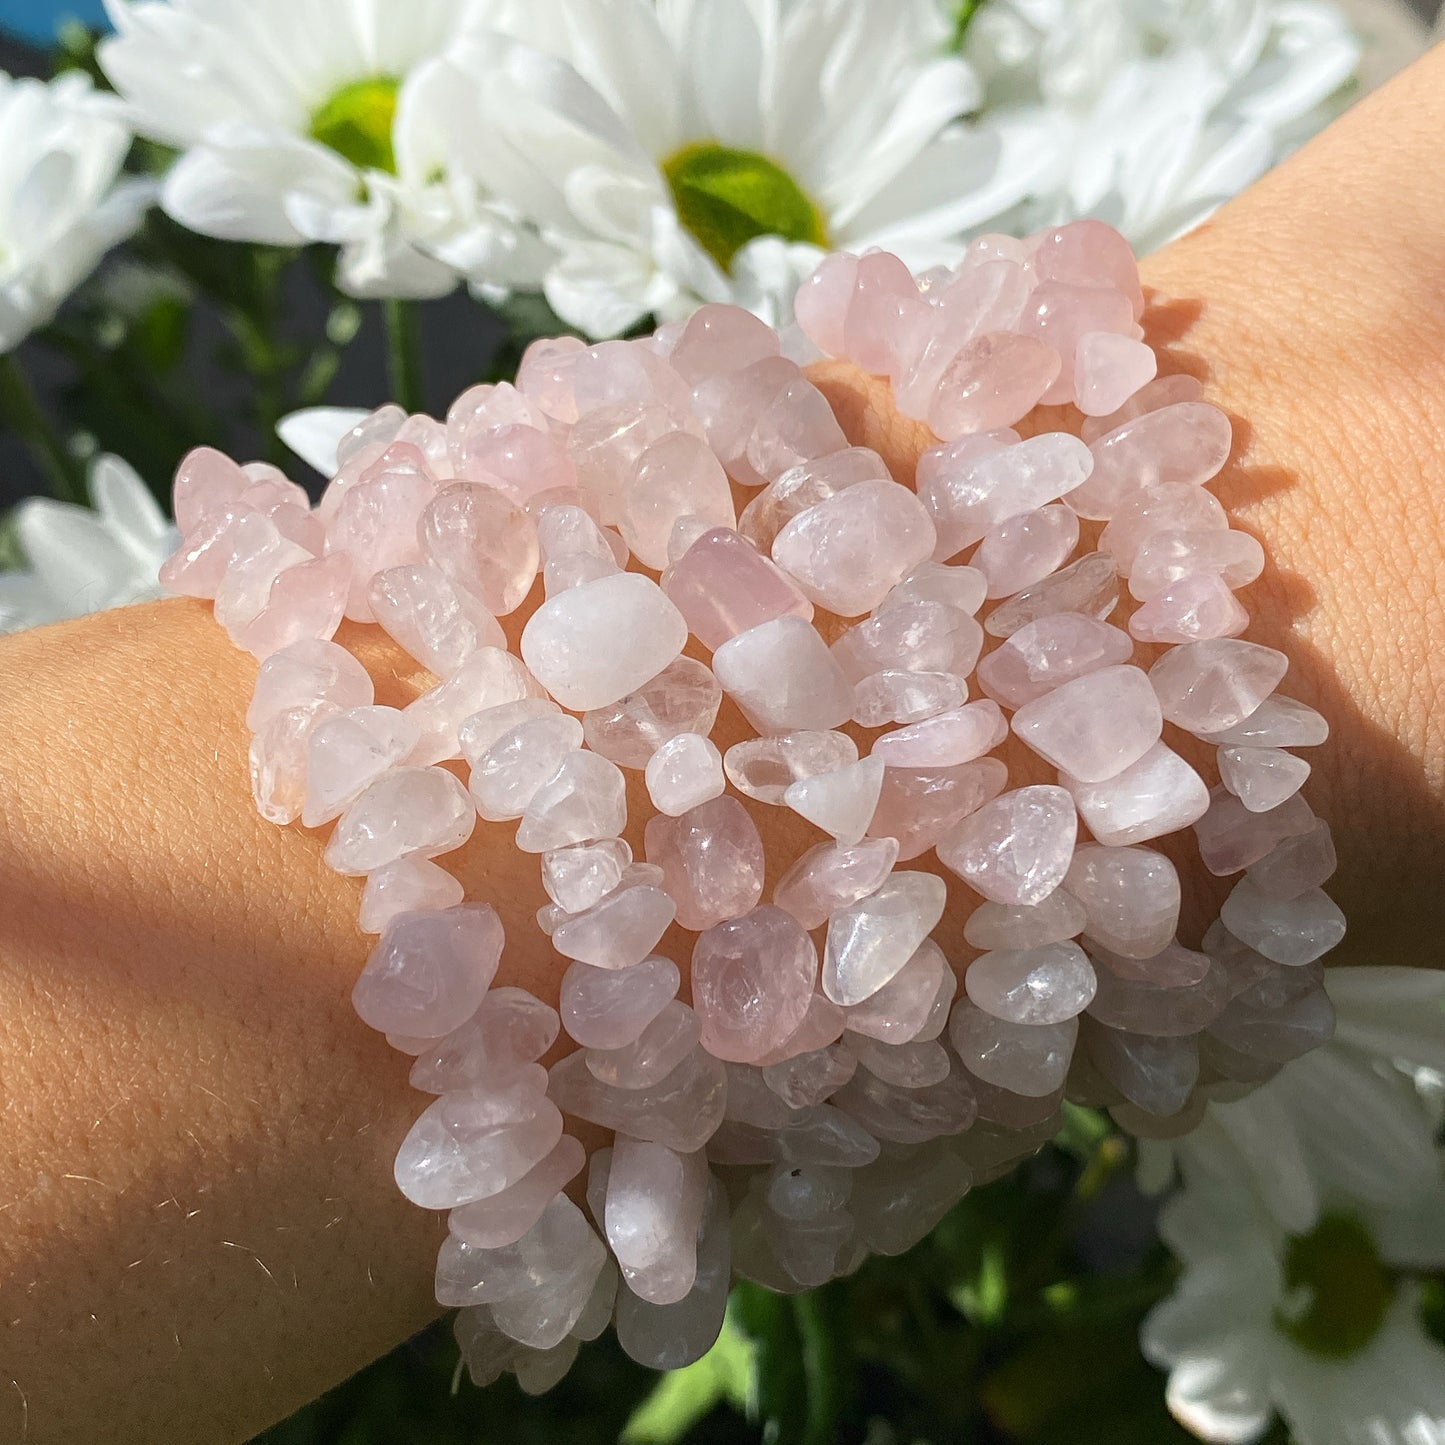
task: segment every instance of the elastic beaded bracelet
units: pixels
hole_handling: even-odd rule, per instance
[[[1206,488],[1231,448],[1230,422],[1183,376],[1156,377],[1134,257],[1122,237],[1090,220],[1021,241],[987,235],[956,268],[914,278],[896,256],[829,256],[798,294],[792,354],[842,357],[887,378],[903,414],[925,422],[940,439],[907,479],[849,442],[822,393],[756,317],[729,306],[707,306],[649,338],[594,345],[558,338],[528,348],[515,383],[472,388],[442,421],[382,407],[344,438],[322,501],[261,465],[240,467],[211,450],[185,460],[174,486],[183,544],[162,572],[168,590],[208,599],[236,643],[262,660],[248,719],[257,803],[279,825],[336,823],[325,852],[331,867],[361,878],[360,927],[380,936],[353,993],[359,1015],[415,1060],[410,1081],[435,1098],[400,1146],[395,1176],[422,1208],[450,1211],[437,1299],[460,1309],[457,1336],[474,1379],[514,1372],[540,1391],[613,1320],[623,1347],[644,1365],[676,1367],[699,1357],[716,1337],[733,1275],[795,1291],[919,1240],[973,1183],[1005,1172],[1055,1131],[1061,1099],[1105,1107],[1141,1134],[1187,1130],[1206,1103],[1266,1078],[1333,1028],[1319,958],[1343,936],[1344,919],[1320,888],[1335,864],[1328,830],[1298,793],[1310,766],[1289,749],[1325,740],[1325,720],[1305,704],[1277,694],[1285,655],[1238,637],[1248,620],[1235,594],[1265,561]],[[436,862],[484,825],[515,824],[516,846],[538,856],[560,973],[556,999],[494,984],[503,950],[502,922]],[[375,706],[371,678],[332,638],[344,618],[377,624],[437,680],[404,710]],[[1173,863],[1148,843],[1192,828],[1205,867],[1242,876],[1198,949],[1178,940],[1181,888]],[[760,822],[769,807],[805,820],[810,844],[777,877],[766,878]],[[972,960],[953,959],[931,937],[949,905],[950,877],[981,899],[966,917]],[[1182,733],[1218,749],[1214,787],[1169,744]],[[1024,437],[1013,428],[1043,404],[1079,424]],[[629,823],[624,769],[642,773],[654,814]],[[752,733],[722,751],[713,737],[724,706]],[[612,1131],[595,1151],[565,1131],[568,1118]],[[497,618],[526,610],[518,657]],[[1050,782],[1018,782],[1019,743]]]

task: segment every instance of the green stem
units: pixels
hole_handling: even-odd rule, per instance
[[[383,303],[388,355],[388,369],[392,399],[409,413],[421,412],[425,405],[425,388],[420,331],[417,312],[411,303],[397,298],[388,298]]]
[[[29,379],[13,354],[0,355],[0,420],[25,443],[37,465],[49,481],[56,496],[63,500],[83,505],[87,503],[82,470],[77,460],[68,454],[62,437],[39,403]]]
[[[853,1365],[848,1357],[846,1323],[840,1316],[841,1294],[830,1285],[793,1296],[795,1324],[802,1344],[807,1400],[807,1426],[802,1445],[834,1445],[849,1411]]]

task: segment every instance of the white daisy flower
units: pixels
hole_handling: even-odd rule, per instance
[[[33,329],[50,321],[62,301],[88,276],[104,253],[135,230],[151,193],[144,183],[116,181],[132,139],[126,126],[100,106],[87,77],[70,72],[47,84],[33,79],[15,79],[0,71],[0,354],[13,350]]]
[[[1168,1372],[1167,1403],[1178,1420],[1204,1440],[1239,1445],[1260,1439],[1276,1411],[1287,1421],[1296,1445],[1438,1445],[1445,1440],[1445,1351],[1425,1334],[1420,1315],[1420,1291],[1412,1273],[1445,1265],[1445,1184],[1437,1161],[1434,1180],[1405,1202],[1382,1208],[1345,1195],[1329,1196],[1317,1223],[1305,1234],[1289,1234],[1261,1208],[1258,1194],[1243,1179],[1188,1183],[1161,1214],[1160,1233],[1184,1265],[1178,1287],[1146,1319],[1140,1336],[1145,1355]]]
[[[446,294],[456,283],[455,271],[417,243],[468,240],[468,249],[498,267],[517,240],[514,220],[479,197],[469,181],[455,186],[445,171],[445,138],[423,77],[478,19],[479,0],[244,0],[105,0],[116,34],[101,43],[99,62],[123,98],[139,131],[182,152],[165,179],[161,203],[169,215],[192,230],[226,239],[281,245],[321,242],[340,246],[339,282],[358,296],[425,297]]]
[[[30,569],[0,573],[0,634],[161,596],[156,576],[161,563],[177,546],[179,535],[136,472],[117,456],[103,455],[95,461],[88,481],[94,509],[43,498],[28,499],[17,508],[15,532]]]
[[[956,124],[980,99],[969,64],[944,50],[949,27],[934,0],[622,0],[499,0],[496,21],[515,41],[462,45],[455,57],[469,75],[470,110],[454,122],[451,162],[533,221],[558,255],[543,277],[546,297],[564,320],[595,337],[622,333],[650,313],[675,320],[705,301],[736,300],[775,320],[784,318],[797,284],[826,249],[887,246],[920,268],[958,255],[957,234],[994,216],[1026,194],[1037,167],[1020,128]]]

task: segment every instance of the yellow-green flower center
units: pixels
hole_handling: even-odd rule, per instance
[[[1277,1313],[1277,1323],[1282,1332],[1308,1352],[1335,1360],[1353,1355],[1366,1346],[1378,1332],[1395,1294],[1395,1282],[1364,1226],[1348,1215],[1325,1215],[1310,1234],[1291,1239],[1284,1259],[1285,1281],[1300,1308]]]
[[[396,163],[393,142],[393,130],[400,80],[391,76],[379,76],[353,82],[338,90],[313,113],[310,128],[311,136],[359,168],[395,173]]]
[[[827,229],[820,211],[792,177],[774,161],[759,153],[730,148],[710,141],[687,145],[663,162],[662,168],[671,189],[681,223],[726,271],[739,250],[755,238],[767,235],[828,247]]]

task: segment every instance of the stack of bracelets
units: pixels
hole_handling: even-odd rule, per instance
[[[1320,957],[1343,936],[1344,918],[1320,888],[1335,866],[1329,831],[1298,793],[1310,765],[1288,749],[1324,742],[1325,719],[1277,689],[1286,656],[1238,637],[1249,620],[1235,593],[1261,573],[1263,553],[1206,488],[1231,453],[1231,424],[1186,376],[1157,377],[1134,255],[1116,231],[1088,220],[1031,238],[980,237],[957,268],[915,276],[892,254],[830,255],[799,292],[790,351],[845,359],[891,381],[897,408],[940,438],[908,477],[848,441],[827,401],[772,328],[740,309],[712,304],[642,340],[535,342],[511,384],[471,388],[442,421],[384,406],[348,434],[319,505],[273,467],[193,452],[174,484],[182,546],[162,571],[168,591],[213,600],[216,620],[262,663],[247,719],[257,806],[275,824],[331,825],[326,862],[361,879],[360,929],[380,936],[353,990],[358,1014],[414,1060],[411,1085],[434,1096],[398,1150],[395,1180],[412,1202],[449,1215],[435,1283],[478,1383],[513,1370],[526,1390],[547,1389],[610,1320],[631,1357],[658,1368],[690,1363],[716,1338],[734,1274],[786,1292],[806,1289],[916,1243],[973,1184],[1000,1175],[1051,1137],[1063,1098],[1102,1108],[1139,1135],[1185,1132],[1210,1098],[1236,1098],[1332,1032]],[[481,820],[538,857],[548,902],[536,917],[558,960],[556,997],[493,984],[505,943],[499,915],[434,860],[465,845]],[[344,619],[378,626],[433,677],[404,709],[375,705],[372,677],[333,637]],[[1179,942],[1180,880],[1157,840],[1189,833],[1206,870],[1241,876],[1197,949]],[[793,812],[799,853],[766,875],[759,823],[771,808]],[[951,958],[932,938],[952,893],[968,949]],[[1042,404],[1077,430],[1012,429]],[[497,618],[520,612],[515,654]],[[1171,742],[1219,777],[1213,788]]]

